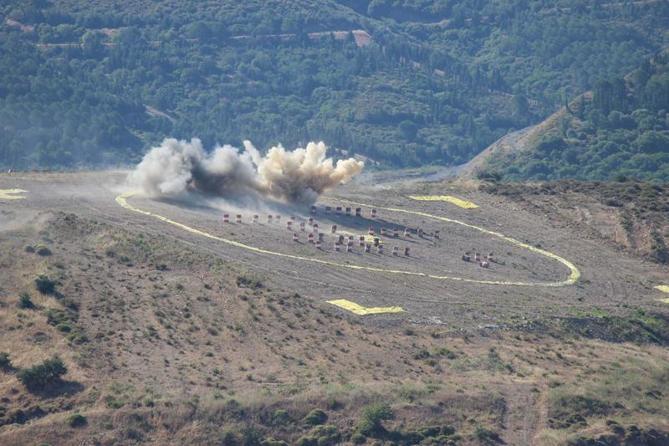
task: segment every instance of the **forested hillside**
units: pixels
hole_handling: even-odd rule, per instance
[[[567,107],[558,119],[524,150],[510,152],[491,157],[480,174],[511,180],[527,179],[540,180],[570,178],[604,180],[634,178],[649,180],[669,181],[669,65],[669,53],[665,52],[644,63],[630,75],[596,82],[593,92],[580,96]]]
[[[289,147],[313,139],[395,166],[465,162],[509,130],[521,128],[548,116],[567,98],[594,87],[597,80],[620,77],[668,44],[669,5],[665,2],[556,0],[528,1],[432,0],[314,1],[148,1],[14,0],[0,5],[0,166],[16,168],[97,166],[133,162],[149,147],[168,135],[180,138],[200,137],[208,148],[217,143],[238,144],[247,137],[260,147],[280,142]]]

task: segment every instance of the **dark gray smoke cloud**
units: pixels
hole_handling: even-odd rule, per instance
[[[280,145],[271,148],[263,157],[249,141],[244,141],[244,150],[239,150],[229,145],[219,146],[209,153],[203,149],[201,141],[196,138],[187,141],[168,138],[159,146],[152,148],[129,176],[129,182],[150,196],[159,197],[177,196],[190,189],[224,197],[236,197],[252,194],[271,197],[290,202],[312,203],[326,190],[348,181],[363,170],[364,163],[351,158],[335,162],[330,158],[326,158],[327,148],[323,142],[310,142],[306,147],[287,150]]]

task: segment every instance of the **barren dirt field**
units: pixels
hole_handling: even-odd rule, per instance
[[[382,175],[368,175],[321,197],[312,216],[310,208],[268,203],[241,204],[200,197],[189,202],[151,199],[134,194],[124,186],[125,172],[0,174],[0,353],[8,351],[11,365],[0,365],[0,444],[101,444],[333,445],[337,444],[580,445],[606,437],[611,445],[658,445],[669,439],[668,296],[653,287],[668,283],[666,266],[646,261],[597,233],[540,207],[526,206],[520,200],[481,191],[475,183],[457,182],[385,182]],[[62,358],[69,369],[59,387],[46,392],[26,390],[18,379],[18,372],[56,354]],[[382,254],[372,245],[367,253],[357,240],[371,228],[390,232],[379,236]],[[447,201],[421,201],[409,197],[445,195],[467,200],[478,207],[465,209]],[[391,405],[393,415],[369,427],[372,409],[382,403]],[[325,235],[320,249],[308,242],[310,216]],[[494,255],[487,268],[461,259],[465,252]],[[344,299],[377,314],[359,315],[329,302]],[[333,247],[338,235],[355,235],[351,252]],[[55,288],[47,292],[35,285],[45,276]],[[361,207],[362,217],[345,215],[345,207]],[[82,413],[86,422],[71,421]],[[286,229],[292,215],[294,230]]]
[[[17,226],[39,214],[51,211],[70,212],[138,232],[144,232],[171,238],[226,260],[233,260],[260,274],[267,275],[274,286],[290,289],[316,300],[348,299],[365,306],[401,306],[406,312],[400,316],[421,323],[441,324],[459,328],[515,323],[541,315],[564,316],[596,307],[613,311],[628,303],[661,309],[652,287],[661,282],[666,270],[653,264],[621,256],[614,248],[603,245],[601,241],[565,228],[556,229],[542,216],[529,213],[512,202],[463,188],[443,191],[443,185],[422,185],[419,190],[399,190],[395,187],[349,185],[321,198],[313,217],[324,237],[321,249],[308,242],[310,208],[267,203],[251,208],[240,208],[228,203],[203,200],[201,204],[160,201],[130,196],[126,201],[134,207],[215,236],[267,251],[261,252],[236,246],[189,231],[168,222],[121,207],[114,199],[123,193],[124,174],[85,173],[77,174],[17,175],[0,179],[0,189],[25,189],[24,199],[3,203],[3,227]],[[559,256],[576,266],[581,278],[569,284],[570,269],[559,261],[476,229],[489,230]],[[465,210],[447,202],[427,202],[412,200],[409,195],[443,194],[462,196],[480,207]],[[386,227],[389,236],[378,236],[384,247],[381,255],[373,245],[369,254],[358,243],[359,235],[366,235],[371,226],[377,232]],[[466,252],[494,255],[489,267],[483,268],[473,261],[464,263],[461,256]],[[355,236],[351,252],[335,251],[334,244],[340,234]],[[344,210],[346,206],[362,208],[363,217],[346,216]],[[455,220],[477,228],[410,213],[414,211]],[[292,230],[287,230],[286,222],[292,215],[296,219]],[[230,224],[223,224],[223,213],[230,214]],[[244,216],[241,225],[234,221],[238,213]],[[371,208],[377,209],[377,218],[370,218]],[[391,251],[396,245],[400,249],[397,257]],[[404,256],[404,247],[410,247],[410,256]],[[342,215],[334,213],[337,206],[342,206]],[[333,207],[331,213],[325,214],[325,205]],[[392,229],[399,229],[399,237],[393,237]],[[331,233],[333,223],[338,227],[336,235]],[[292,240],[293,232],[299,234],[297,243]],[[267,214],[275,215],[271,224],[267,220]],[[300,230],[299,222],[306,222],[304,231]],[[258,223],[253,224],[253,215],[259,215]],[[432,235],[439,230],[439,239]],[[404,237],[407,227],[411,233]]]

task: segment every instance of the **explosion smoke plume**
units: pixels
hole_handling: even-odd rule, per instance
[[[244,148],[242,152],[230,145],[218,146],[210,153],[205,152],[199,139],[194,138],[189,141],[168,138],[159,146],[152,148],[129,176],[129,182],[151,196],[176,196],[189,189],[224,197],[230,197],[256,193],[265,196],[269,196],[291,202],[314,202],[323,191],[348,181],[362,170],[364,163],[351,158],[335,162],[330,158],[326,158],[326,145],[322,142],[310,142],[306,147],[288,151],[280,145],[271,148],[263,158],[250,141],[244,141]]]

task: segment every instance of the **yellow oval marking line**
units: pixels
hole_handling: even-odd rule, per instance
[[[411,214],[460,225],[501,239],[509,243],[514,245],[555,260],[567,267],[571,271],[569,276],[565,281],[544,283],[542,282],[497,282],[497,284],[508,284],[538,286],[560,286],[571,285],[577,282],[581,275],[579,269],[570,261],[558,255],[537,247],[530,245],[498,232],[489,230],[481,227],[446,217],[442,217],[419,211],[415,211],[397,208],[373,206],[348,200],[341,200],[351,204],[385,210],[400,213]],[[488,283],[491,281],[480,281],[473,279],[462,279],[480,283]]]
[[[21,189],[0,189],[0,200],[18,200],[27,198],[23,194],[28,191]]]
[[[405,312],[403,308],[398,306],[382,307],[366,307],[345,299],[328,300],[327,303],[334,305],[358,315],[388,314],[393,313],[400,313]]]
[[[440,280],[450,280],[468,283],[495,285],[545,287],[556,287],[570,285],[576,282],[580,276],[580,272],[571,262],[556,255],[495,232],[459,221],[416,211],[409,211],[400,209],[376,207],[378,209],[414,214],[458,224],[478,230],[484,233],[499,237],[516,245],[559,261],[570,268],[571,273],[568,279],[556,282],[519,282],[472,279],[453,276],[443,276],[411,271],[389,269],[337,262],[278,252],[256,247],[237,241],[224,238],[186,225],[157,214],[137,208],[128,203],[127,199],[136,194],[135,192],[127,192],[116,197],[116,202],[125,209],[151,217],[172,225],[191,233],[207,238],[219,241],[226,244],[253,252],[336,267],[365,271],[430,278]],[[364,204],[349,202],[363,206],[372,207]]]

